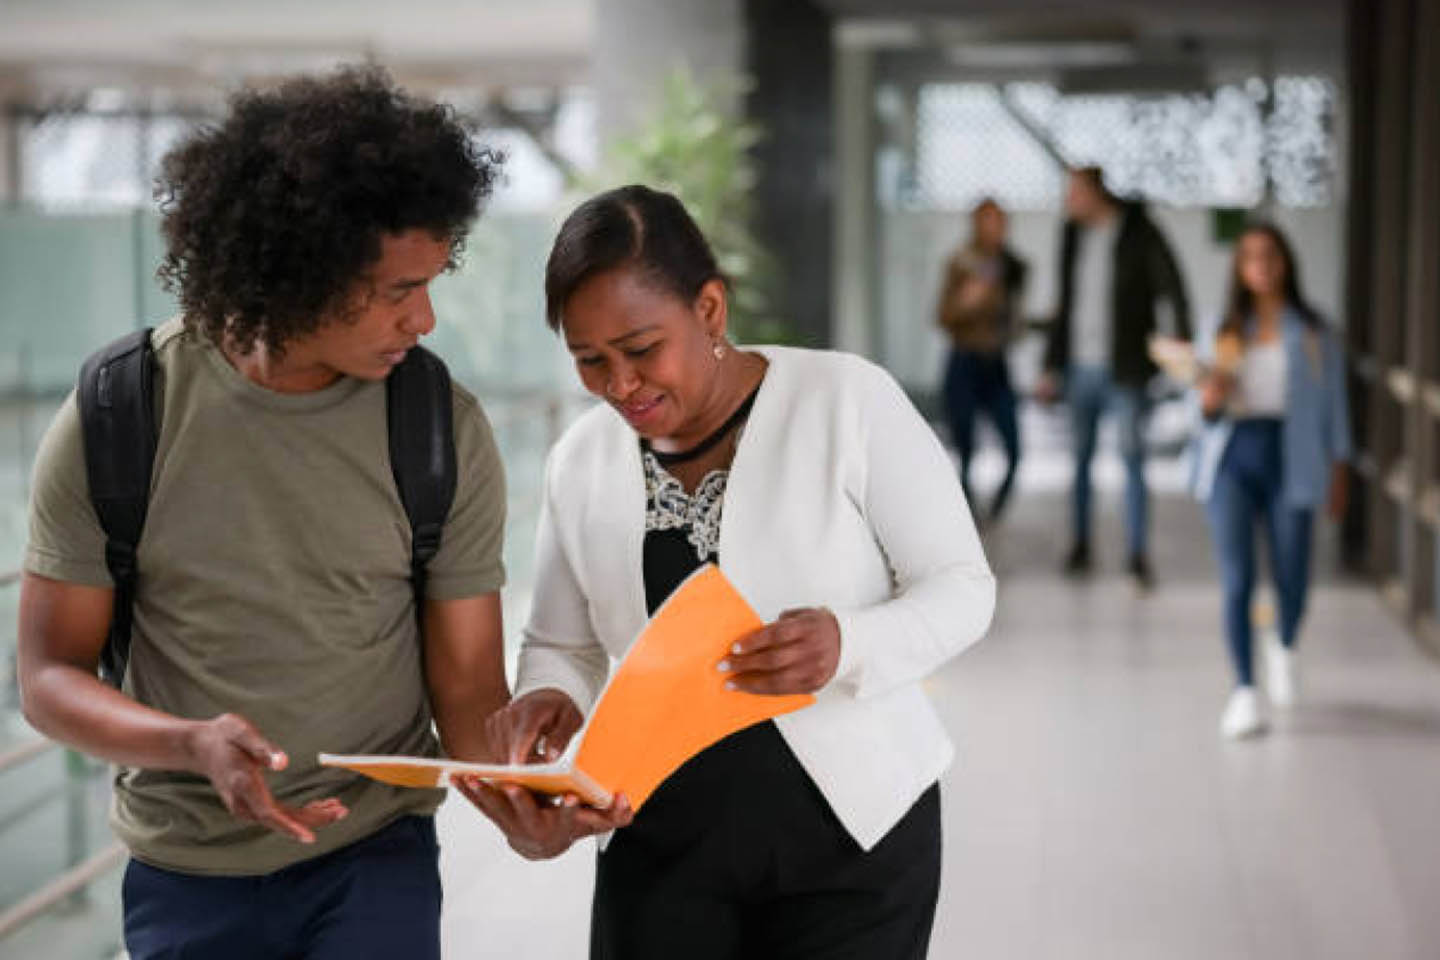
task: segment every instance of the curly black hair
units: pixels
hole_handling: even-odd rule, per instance
[[[245,90],[232,97],[224,121],[201,129],[165,157],[154,193],[161,207],[167,252],[157,274],[165,288],[178,295],[187,326],[246,354],[259,342],[277,356],[292,341],[345,314],[356,285],[379,259],[382,235],[420,228],[451,241],[450,268],[456,264],[466,235],[493,186],[503,157],[478,145],[449,107],[408,96],[378,66],[346,67],[324,77],[296,77],[269,91]]]

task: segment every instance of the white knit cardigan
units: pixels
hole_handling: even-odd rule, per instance
[[[951,763],[954,748],[920,685],[921,680],[984,634],[994,613],[995,585],[952,464],[933,432],[888,373],[855,355],[762,346],[769,367],[733,459],[722,516],[719,555],[724,572],[767,622],[791,607],[825,606],[835,613],[842,633],[839,669],[813,706],[776,720],[786,742],[853,838],[867,850],[877,843]],[[564,436],[548,458],[538,535],[534,600],[520,655],[517,695],[547,687],[563,690],[587,713],[607,677],[611,658],[621,658],[647,620],[642,564],[646,500],[638,437],[615,411],[604,405],[586,413]]]

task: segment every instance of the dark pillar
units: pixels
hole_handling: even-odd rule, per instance
[[[1352,361],[1349,365],[1348,390],[1356,450],[1369,451],[1369,410],[1374,369],[1363,361],[1373,356],[1371,298],[1373,288],[1371,246],[1374,230],[1375,111],[1377,104],[1379,23],[1378,6],[1367,0],[1352,0],[1348,10],[1349,142],[1348,156],[1349,178],[1347,213],[1347,269],[1345,297],[1347,353]],[[1342,552],[1346,564],[1360,569],[1369,565],[1366,546],[1371,517],[1370,496],[1381,487],[1369,471],[1352,470],[1351,501],[1341,530]]]
[[[1440,654],[1440,621],[1437,617],[1436,555],[1440,534],[1440,442],[1440,406],[1440,334],[1440,205],[1440,100],[1434,92],[1440,88],[1440,0],[1415,0],[1413,30],[1413,52],[1408,199],[1410,218],[1406,242],[1408,259],[1401,361],[1412,385],[1404,429],[1405,465],[1410,469],[1408,515],[1411,531],[1402,563],[1407,575],[1408,612],[1422,640],[1435,653]]]
[[[834,139],[832,125],[832,18],[811,0],[745,0],[744,9],[748,71],[755,84],[745,107],[749,117],[763,127],[766,138],[754,149],[760,173],[755,193],[756,230],[759,238],[776,258],[776,312],[800,342],[821,347],[832,342],[831,267],[833,244]]]
[[[1395,491],[1402,470],[1404,409],[1389,386],[1392,373],[1401,361],[1409,215],[1409,173],[1414,9],[1413,0],[1387,0],[1378,4],[1377,47],[1379,53],[1376,98],[1369,106],[1374,126],[1368,148],[1375,158],[1368,182],[1355,184],[1355,195],[1373,206],[1373,229],[1367,246],[1356,253],[1371,258],[1368,309],[1372,319],[1369,357],[1372,379],[1366,427],[1366,464],[1373,469],[1369,495],[1368,540],[1371,569],[1397,606],[1409,606],[1404,597],[1406,573],[1402,566],[1406,522]]]

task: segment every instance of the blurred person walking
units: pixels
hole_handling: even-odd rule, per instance
[[[1184,341],[1191,337],[1190,311],[1181,276],[1169,244],[1140,203],[1123,202],[1106,188],[1100,168],[1086,167],[1070,171],[1066,195],[1067,220],[1062,231],[1060,301],[1045,353],[1044,371],[1035,390],[1040,401],[1051,404],[1063,394],[1070,407],[1075,457],[1073,492],[1073,541],[1063,567],[1070,574],[1086,573],[1091,567],[1091,467],[1101,415],[1108,412],[1118,419],[1121,452],[1126,472],[1125,509],[1129,572],[1143,588],[1153,586],[1153,572],[1148,557],[1148,500],[1144,474],[1144,432],[1148,383],[1157,370],[1147,351],[1149,337],[1158,330],[1157,301],[1167,301],[1173,315],[1174,334]]]
[[[1256,526],[1263,532],[1279,602],[1279,638],[1265,644],[1265,682],[1270,703],[1283,708],[1293,705],[1298,695],[1296,641],[1308,591],[1314,507],[1324,502],[1337,520],[1346,508],[1348,487],[1346,468],[1351,449],[1343,360],[1338,340],[1303,298],[1293,251],[1279,228],[1261,222],[1246,228],[1236,243],[1227,311],[1209,348],[1210,370],[1200,382],[1201,408],[1207,422],[1198,439],[1193,489],[1206,508],[1223,586],[1225,631],[1237,683],[1221,717],[1221,734],[1230,739],[1262,733],[1267,722],[1253,676],[1251,602],[1256,576],[1254,541]]]
[[[975,502],[969,483],[977,415],[987,414],[1000,436],[1007,460],[1006,472],[992,500],[987,517],[992,523],[1000,517],[1012,490],[1020,456],[1016,396],[1010,380],[1006,349],[1014,334],[1027,267],[1006,245],[1007,215],[995,200],[986,198],[973,209],[971,238],[949,258],[938,305],[938,325],[949,335],[951,346],[945,370],[943,390],[947,417],[961,466],[960,478],[968,502]]]

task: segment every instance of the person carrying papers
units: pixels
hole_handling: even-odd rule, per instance
[[[638,811],[654,790],[684,762],[717,741],[747,726],[814,703],[810,695],[764,696],[728,689],[715,666],[730,653],[731,647],[764,624],[717,568],[708,563],[688,578],[661,606],[614,672],[581,734],[573,739],[565,757],[552,762],[500,764],[405,756],[320,754],[321,765],[348,768],[382,782],[417,788],[442,787],[459,775],[518,785],[551,796],[575,795],[587,805],[609,808],[620,794]]]
[[[592,924],[592,958],[807,956],[924,957],[938,893],[940,861],[939,779],[954,751],[919,683],[985,632],[993,612],[995,585],[954,470],[934,433],[888,374],[856,356],[781,347],[736,348],[727,338],[727,285],[701,232],[675,196],[633,185],[593,197],[570,214],[553,245],[546,274],[547,318],[569,349],[584,387],[605,402],[574,424],[549,456],[542,496],[534,606],[524,633],[515,699],[489,721],[491,738],[514,762],[555,760],[563,753],[602,689],[612,657],[620,660],[650,615],[698,568],[715,563],[768,624],[747,634],[713,667],[730,690],[773,697],[813,694],[815,704],[747,727],[698,753],[661,783],[632,817],[624,796],[598,811],[572,797],[554,805],[521,788],[461,776],[457,784],[527,858],[555,857],[604,816],[617,828],[599,854]]]
[[[1227,309],[1213,337],[1214,366],[1197,383],[1205,424],[1196,439],[1191,488],[1206,509],[1222,586],[1225,631],[1235,682],[1220,718],[1220,733],[1227,739],[1250,738],[1268,729],[1267,706],[1290,709],[1299,698],[1298,643],[1310,579],[1314,514],[1323,507],[1339,522],[1347,510],[1349,462],[1352,450],[1344,358],[1339,338],[1303,297],[1297,262],[1287,237],[1275,225],[1259,221],[1246,227],[1235,242]],[[1278,602],[1278,623],[1263,644],[1263,692],[1256,687],[1251,603],[1257,579],[1256,527],[1262,534]]]

